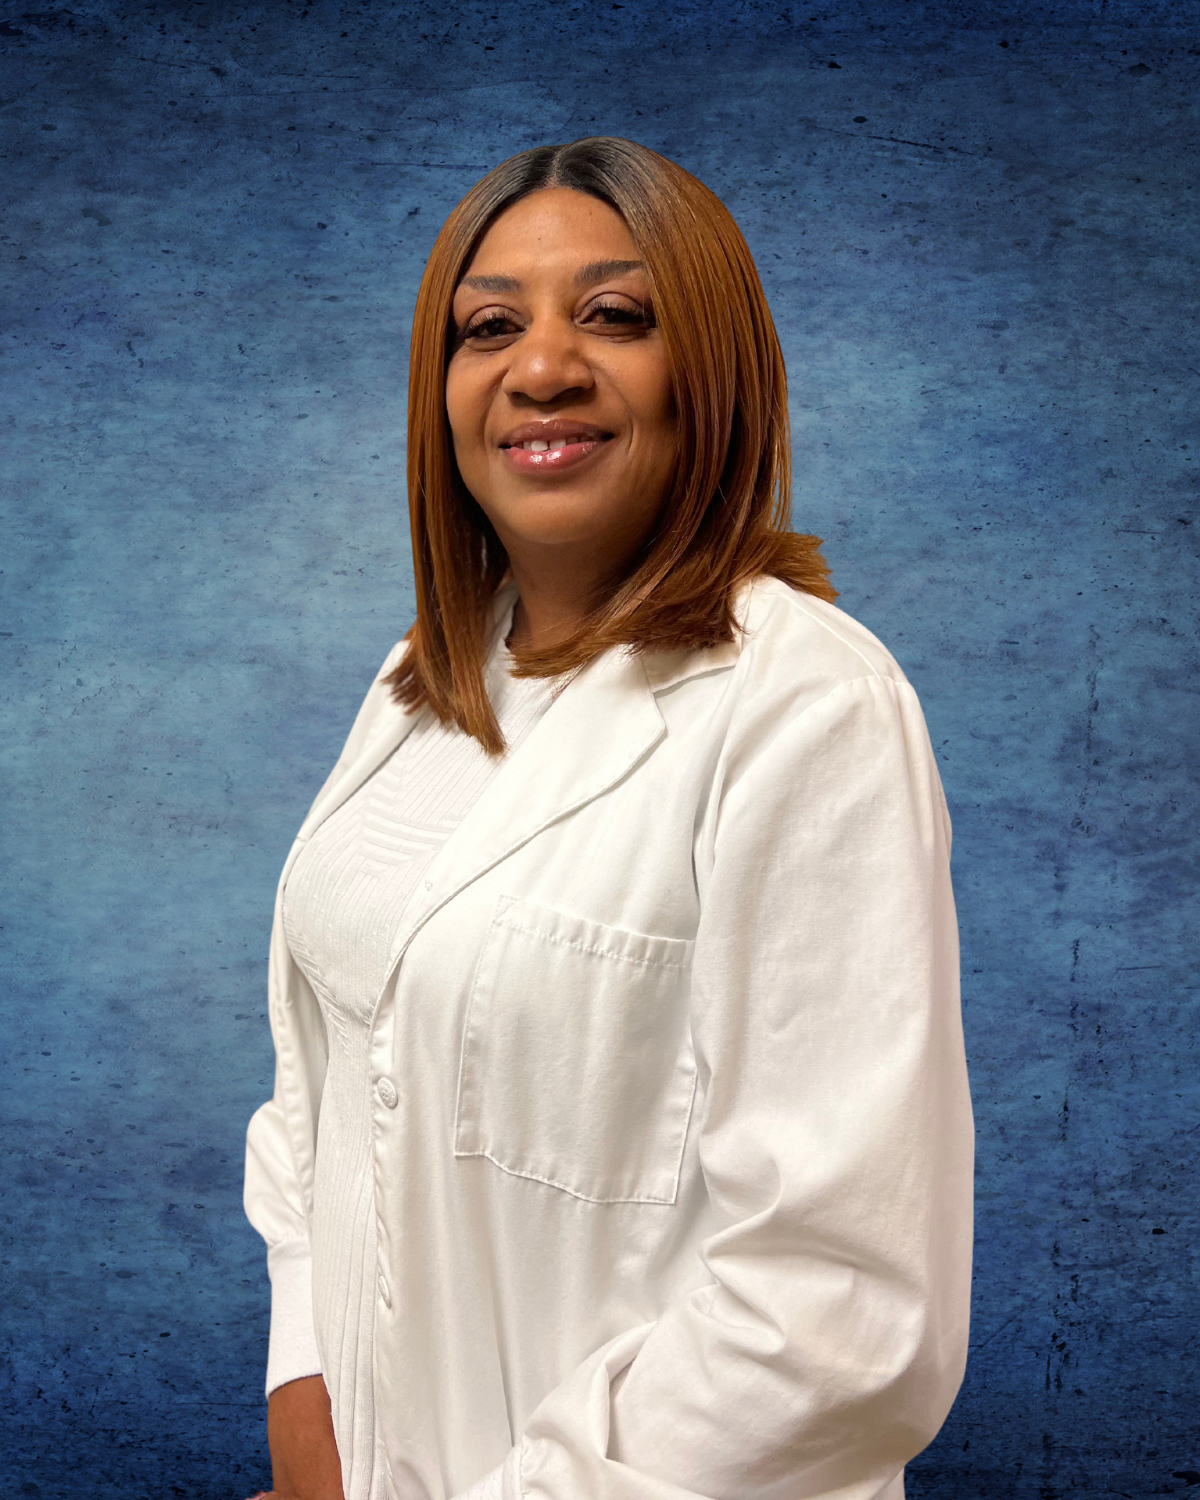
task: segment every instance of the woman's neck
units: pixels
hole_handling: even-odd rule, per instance
[[[519,596],[515,605],[509,641],[513,647],[537,650],[545,649],[567,639],[576,632],[605,591],[602,581],[596,577],[594,569],[571,571],[560,568],[550,575],[513,565],[512,574]]]

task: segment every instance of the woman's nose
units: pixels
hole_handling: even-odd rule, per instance
[[[511,347],[512,356],[502,384],[506,394],[513,398],[544,404],[561,398],[568,392],[591,388],[593,375],[580,341],[580,335],[570,320],[559,317],[536,318]]]

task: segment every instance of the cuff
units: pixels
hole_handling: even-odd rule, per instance
[[[311,1254],[307,1240],[291,1240],[269,1247],[267,1259],[271,1285],[271,1316],[266,1381],[266,1394],[295,1379],[323,1373],[315,1335],[312,1302]]]

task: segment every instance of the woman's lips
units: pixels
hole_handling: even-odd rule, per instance
[[[510,467],[520,473],[558,473],[583,461],[609,440],[606,436],[580,436],[567,438],[533,439],[521,444],[502,445],[501,451]]]
[[[532,474],[558,473],[584,461],[611,439],[612,434],[592,425],[567,418],[552,418],[548,420],[528,423],[509,432],[501,441],[499,446],[507,464],[519,473]]]

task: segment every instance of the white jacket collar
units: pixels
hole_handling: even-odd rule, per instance
[[[740,640],[712,649],[638,656],[622,648],[606,652],[573,677],[525,740],[511,754],[465,821],[468,837],[450,839],[435,862],[440,880],[457,890],[554,821],[605,792],[631,770],[666,732],[655,697],[689,679],[732,667],[742,650]],[[295,850],[384,763],[411,731],[422,711],[409,711],[392,701],[389,690],[377,682],[371,692],[379,695],[361,747],[322,790],[300,829]],[[498,625],[511,606],[516,591],[506,585],[498,592],[493,620]]]

